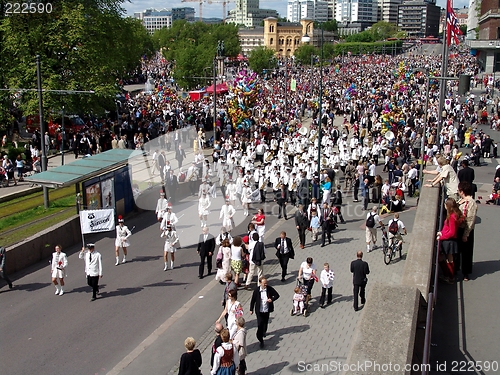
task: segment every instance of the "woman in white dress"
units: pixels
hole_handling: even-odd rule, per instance
[[[227,328],[230,334],[230,339],[232,339],[236,332],[238,327],[236,322],[237,318],[243,314],[243,310],[241,304],[237,299],[237,290],[231,289],[228,293],[228,298],[225,307],[220,316],[215,323],[219,323],[227,313]]]
[[[236,187],[236,195],[239,196],[240,202],[243,203],[242,192],[243,192],[244,184],[244,177],[242,173],[240,171],[235,183]]]
[[[115,254],[116,259],[115,266],[119,265],[119,250],[121,246],[123,250],[123,258],[122,263],[126,263],[127,249],[130,245],[128,239],[131,235],[131,231],[124,224],[123,216],[119,215],[118,220],[119,225],[116,226]]]
[[[203,192],[202,196],[199,200],[199,202],[198,211],[201,224],[201,228],[207,226],[207,219],[210,212],[209,209],[211,202],[209,197],[206,192]]]
[[[244,211],[244,216],[248,216],[249,215],[248,210],[249,212],[249,205],[251,202],[251,197],[252,191],[248,184],[248,183],[245,182],[242,190],[241,197],[242,204]]]
[[[231,253],[232,253],[230,244],[229,239],[224,239],[221,244],[218,251],[217,259],[217,263],[221,265],[218,267],[215,279],[223,283],[227,282],[226,276],[230,271]]]
[[[52,256],[51,269],[52,282],[55,286],[56,291],[55,294],[58,295],[64,295],[64,278],[66,275],[66,268],[68,264],[67,257],[65,253],[61,252],[62,248],[60,244],[55,246],[55,251]]]

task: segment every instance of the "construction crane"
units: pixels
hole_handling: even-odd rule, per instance
[[[223,7],[223,20],[225,23],[226,17],[226,4],[231,2],[235,2],[235,0],[181,0],[181,2],[198,2],[199,4],[199,20],[202,21],[202,10],[203,2],[205,2],[209,4],[218,3],[218,4],[222,3]]]

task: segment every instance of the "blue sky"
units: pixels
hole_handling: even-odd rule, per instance
[[[138,12],[148,8],[155,8],[159,9],[164,8],[168,9],[178,7],[184,7],[186,6],[195,8],[195,16],[199,18],[199,2],[187,2],[158,0],[132,0],[123,4],[126,10],[128,15],[132,16],[134,12]],[[277,10],[281,17],[286,17],[286,10],[287,0],[276,1],[260,0],[260,8],[273,9]],[[203,17],[215,17],[222,18],[222,3],[215,3],[209,4],[205,1],[203,4]],[[454,8],[463,8],[464,6],[468,6],[469,2],[468,0],[454,0]],[[446,0],[437,0],[437,5],[444,8],[446,4]],[[235,8],[235,4],[234,1],[227,4],[227,10]]]

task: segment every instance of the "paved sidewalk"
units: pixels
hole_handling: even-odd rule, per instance
[[[256,318],[248,313],[251,292],[239,291],[239,300],[243,304],[247,323],[247,345],[249,354],[247,358],[248,374],[262,375],[269,374],[292,374],[303,371],[305,364],[329,366],[330,361],[345,362],[357,322],[362,312],[353,312],[352,275],[350,271],[350,262],[356,258],[356,251],[365,249],[364,218],[348,220],[348,224],[342,225],[335,231],[333,243],[322,248],[318,240],[312,246],[310,234],[307,239],[308,244],[304,250],[299,249],[296,230],[288,234],[295,239],[296,257],[289,264],[289,275],[285,284],[278,281],[281,270],[274,257],[274,248],[267,248],[267,257],[273,259],[270,265],[265,265],[265,275],[269,277],[270,283],[280,293],[280,298],[275,305],[275,312],[271,314],[268,336],[265,340],[266,347],[260,350],[256,335]],[[323,267],[323,263],[328,262],[335,273],[334,292],[334,299],[332,304],[323,309],[319,308],[320,284],[316,283],[313,289],[308,316],[290,316],[293,292],[299,266],[309,256],[313,257],[319,273]],[[377,250],[364,255],[364,259],[369,263],[371,271],[367,288],[368,294],[371,285],[378,282],[396,285],[400,283],[405,262],[398,259],[388,266],[384,264],[381,251]],[[209,374],[209,363],[211,347],[214,337],[212,326],[201,339],[196,338],[203,357],[202,373]],[[401,218],[406,224],[410,234],[406,239],[405,249],[411,240],[411,230],[416,210],[412,208],[402,213]],[[314,372],[333,374],[338,373],[330,367],[328,371]],[[176,374],[179,368],[175,367],[167,374]],[[214,322],[220,312],[213,311]],[[272,240],[274,236],[267,236],[268,240]],[[377,237],[381,243],[380,232]]]

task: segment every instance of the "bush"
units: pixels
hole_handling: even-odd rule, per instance
[[[16,148],[12,146],[9,146],[7,156],[8,154],[8,158],[15,164],[15,161],[18,155],[21,154],[21,155],[24,160],[24,155],[25,149],[23,148]]]

